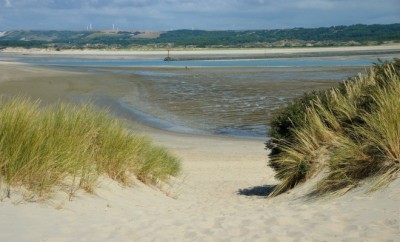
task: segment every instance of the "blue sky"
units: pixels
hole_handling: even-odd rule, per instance
[[[400,0],[229,0],[127,0],[0,0],[0,30],[24,29],[55,30],[85,30],[90,23],[94,29],[112,29],[112,25],[121,30],[162,30],[185,29],[223,30],[258,29],[270,29],[304,27],[325,27],[339,25],[400,23]]]

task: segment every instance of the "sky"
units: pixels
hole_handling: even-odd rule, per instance
[[[181,29],[223,30],[266,29],[327,27],[341,25],[366,24],[381,24],[400,23],[400,0],[167,0],[163,1],[159,0],[0,0],[0,31],[24,29],[43,30],[85,30],[91,25],[93,30],[114,28],[121,30],[159,30],[163,31]]]

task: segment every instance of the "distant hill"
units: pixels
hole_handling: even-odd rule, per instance
[[[162,32],[148,31],[59,31],[20,30],[0,32],[0,48],[12,47],[69,49],[90,48],[135,48],[139,47],[156,48],[176,47],[187,48],[244,48],[267,47],[297,47],[320,46],[333,46],[378,45],[387,42],[400,42],[400,24],[374,25],[360,25],[338,26],[315,28],[302,28],[267,30],[218,31],[192,30],[178,30]]]

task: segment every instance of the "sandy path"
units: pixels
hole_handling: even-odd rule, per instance
[[[150,136],[157,143],[166,147],[182,159],[183,170],[182,175],[171,181],[172,187],[164,190],[168,195],[137,182],[134,187],[124,188],[107,179],[102,180],[95,194],[79,193],[71,202],[61,194],[46,203],[36,203],[22,202],[17,194],[12,194],[12,199],[3,199],[0,203],[0,241],[397,241],[400,236],[400,183],[399,179],[383,190],[367,195],[363,189],[352,192],[343,197],[326,200],[310,201],[303,197],[308,187],[303,186],[296,190],[273,199],[266,199],[261,195],[268,192],[275,183],[272,170],[266,166],[267,159],[263,141],[220,137],[187,135],[161,131],[131,123],[133,128]],[[94,92],[103,92],[102,88],[91,84],[93,80],[84,75],[74,73],[73,76],[81,81],[75,82],[66,77],[72,74],[54,70],[46,72],[43,78],[44,69],[31,67],[22,69],[16,65],[0,64],[0,70],[3,76],[0,86],[1,93],[11,93],[21,91],[28,94],[32,91],[35,96],[40,96],[40,89],[48,103],[60,96],[67,99],[71,95],[90,95]],[[43,93],[44,88],[48,86],[48,81],[54,77],[62,81],[52,83],[51,94]],[[43,76],[27,88],[24,79]],[[123,84],[111,95],[118,95],[124,88]]]
[[[71,202],[61,198],[49,204],[25,203],[14,205],[8,200],[3,201],[0,206],[2,216],[0,240],[7,241],[11,238],[17,241],[386,241],[395,241],[400,234],[398,205],[400,200],[398,181],[385,190],[372,194],[366,194],[362,191],[354,192],[343,197],[324,201],[308,201],[298,196],[303,193],[302,189],[275,199],[265,199],[257,195],[261,191],[267,192],[268,188],[252,189],[265,184],[274,184],[271,171],[266,168],[262,142],[256,141],[155,133],[151,134],[157,142],[171,148],[183,161],[183,175],[173,182],[172,198],[139,183],[133,188],[122,188],[116,184],[107,180],[102,183],[95,195],[80,194]],[[252,196],[239,195],[238,190],[248,188],[247,192],[241,192]]]

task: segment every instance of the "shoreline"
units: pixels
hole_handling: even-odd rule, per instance
[[[76,81],[69,77],[66,83],[52,81],[52,87],[56,88],[66,84],[77,87],[88,80],[91,83],[89,87],[85,88],[88,95],[85,94],[90,100],[101,103],[101,107],[114,107],[109,109],[115,114],[157,129],[184,133],[210,135],[238,138],[245,138],[257,140],[268,140],[267,133],[268,125],[265,125],[264,120],[257,120],[257,123],[239,123],[232,119],[227,122],[223,122],[200,125],[189,116],[199,113],[192,112],[188,116],[179,116],[179,112],[160,112],[169,108],[163,107],[157,101],[151,99],[163,98],[166,100],[171,97],[154,92],[149,94],[150,99],[146,99],[146,95],[142,100],[149,100],[146,102],[139,99],[141,98],[130,98],[142,96],[140,89],[146,93],[147,87],[147,78],[134,74],[129,70],[140,70],[145,69],[158,71],[164,69],[182,71],[182,68],[174,67],[131,67],[125,66],[105,67],[100,73],[97,66],[83,66],[78,68],[73,66],[49,66],[37,64],[32,65],[26,64],[27,67],[54,71],[54,73],[66,71],[65,74],[76,72],[78,79],[82,79],[82,81]],[[110,92],[107,90],[108,82],[115,78],[115,84],[123,86],[121,93],[113,96],[109,96]],[[207,73],[213,70],[220,69],[220,67],[190,67],[189,69],[198,69],[199,73],[195,71],[185,73],[189,76],[183,80],[189,80],[192,74],[198,76],[204,69]],[[303,88],[313,85],[312,83],[318,83],[314,88],[328,85],[327,82],[309,81],[309,83],[299,84],[292,84],[299,88]],[[44,81],[39,81],[34,89],[45,89],[50,86]],[[269,84],[260,87],[274,89],[279,92],[279,87],[276,87],[275,80]],[[250,67],[242,67],[244,71],[248,71],[253,73],[257,71],[258,67]],[[253,91],[252,96],[257,95],[271,95],[271,91],[264,92],[260,94]],[[225,71],[231,72],[234,70],[240,73],[240,67],[228,67],[233,69]],[[223,85],[223,78],[218,81],[221,86],[231,85],[225,81]],[[202,107],[202,103],[191,102],[191,105]],[[305,67],[287,67],[298,70],[305,70]],[[242,84],[240,89],[247,89],[249,84]],[[216,102],[214,101],[213,105],[218,106],[222,105],[221,101]],[[24,89],[21,83],[21,87],[13,87],[19,91]],[[212,92],[216,92],[206,85],[204,88]],[[171,80],[175,85],[179,85],[180,81]],[[60,95],[65,96],[68,92],[62,91]],[[102,79],[100,82],[96,83],[96,77]],[[181,103],[183,110],[189,108]],[[267,70],[272,70],[277,67],[268,67]],[[135,91],[132,93],[125,91],[130,89]],[[62,74],[61,79],[65,79],[66,75]],[[74,101],[75,97],[71,97],[69,101]],[[250,88],[257,88],[259,85],[255,85]],[[268,76],[270,72],[262,73]],[[185,111],[180,114],[188,115]],[[239,116],[232,116],[238,118],[242,118]],[[219,110],[214,110],[215,114]],[[218,116],[226,115],[222,113]],[[185,90],[192,92],[188,89],[183,89]],[[269,101],[273,103],[274,99]],[[203,105],[212,105],[207,103]],[[221,91],[220,87],[217,91]]]

